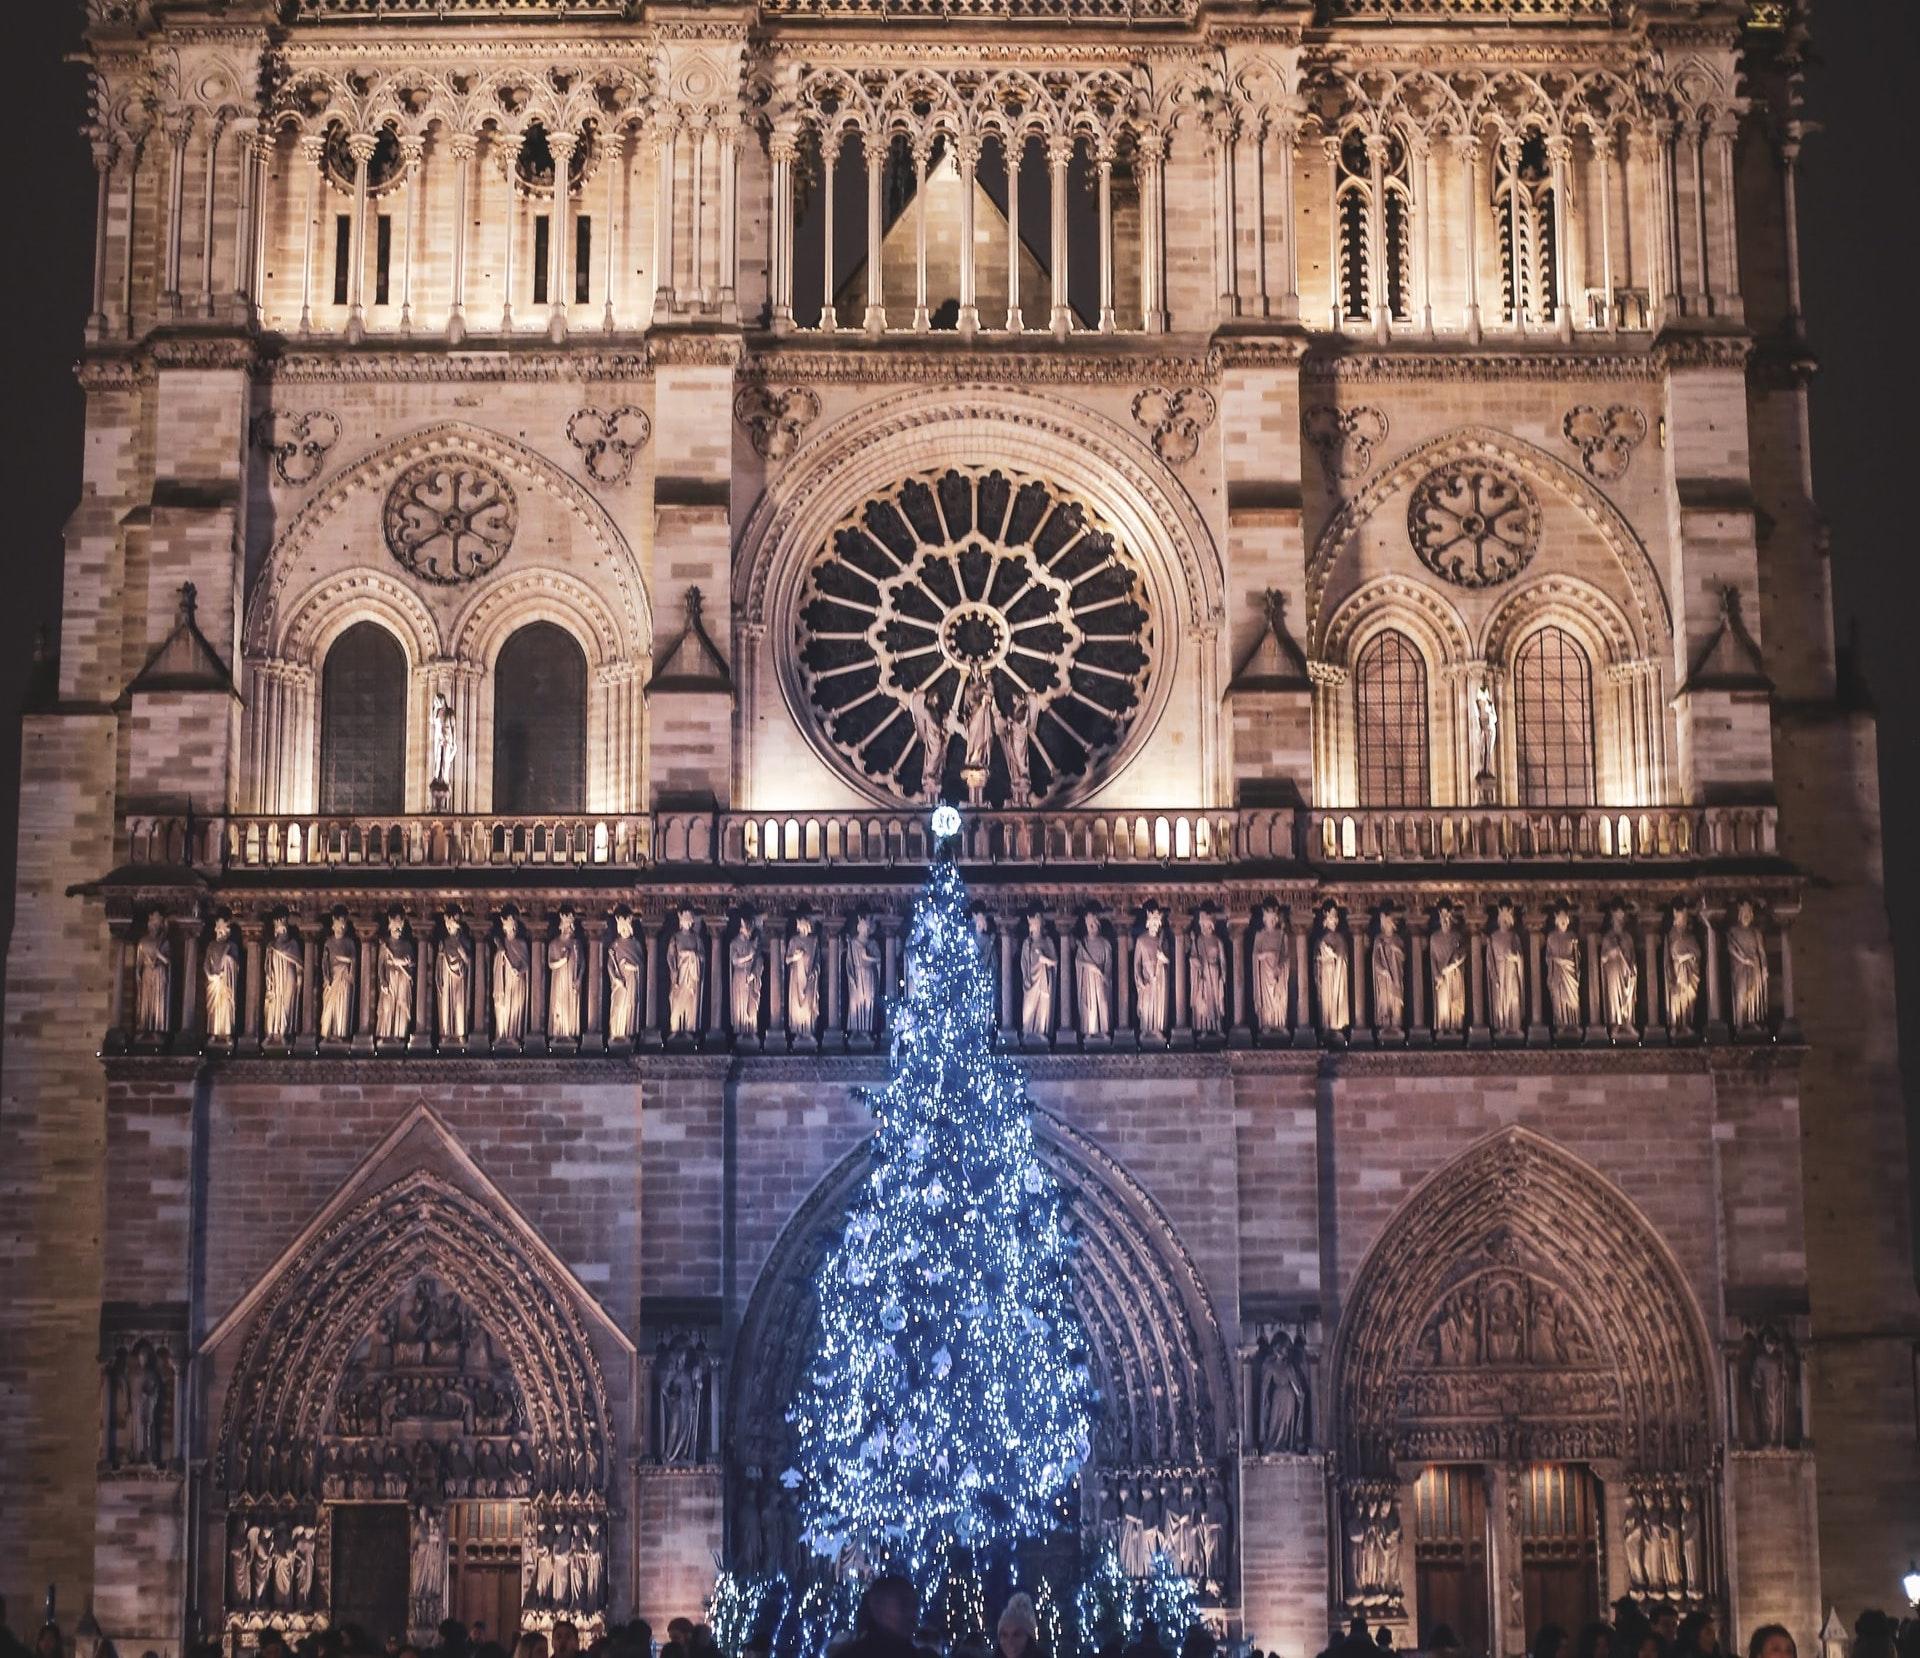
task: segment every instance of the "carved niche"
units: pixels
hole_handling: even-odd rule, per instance
[[[291,488],[310,483],[319,475],[326,457],[342,435],[341,421],[329,411],[316,410],[299,411],[271,411],[258,416],[253,427],[256,444],[269,456],[279,482]]]
[[[1345,1481],[1340,1491],[1343,1601],[1350,1615],[1389,1620],[1406,1616],[1401,1566],[1404,1537],[1398,1505],[1399,1487],[1393,1479],[1364,1478]]]
[[[798,656],[815,727],[844,771],[867,786],[907,802],[931,801],[954,776],[983,804],[1042,804],[1069,794],[1120,747],[1142,703],[1156,648],[1143,571],[1126,543],[1088,507],[1045,480],[1002,469],[952,467],[915,475],[852,510],[831,533],[808,571],[796,620]]]
[[[1445,580],[1467,589],[1492,587],[1514,579],[1528,566],[1537,551],[1542,522],[1540,506],[1530,487],[1518,475],[1493,462],[1477,458],[1451,462],[1427,474],[1412,490],[1407,526],[1414,551],[1428,569]]]
[[[1217,416],[1217,404],[1212,394],[1201,386],[1168,388],[1155,386],[1144,389],[1133,398],[1131,409],[1135,421],[1144,429],[1157,455],[1171,465],[1182,466],[1199,452],[1202,438]]]
[[[444,586],[474,581],[497,567],[510,551],[517,526],[517,501],[511,485],[499,470],[469,455],[440,455],[421,460],[406,468],[389,489],[383,516],[385,539],[395,561],[423,580]]]
[[[1754,1450],[1797,1450],[1803,1441],[1801,1368],[1800,1353],[1790,1328],[1783,1322],[1770,1320],[1747,1325],[1740,1346],[1736,1370],[1737,1387],[1731,1415],[1739,1427],[1740,1444]]]
[[[102,1468],[117,1473],[162,1472],[177,1469],[179,1460],[176,1418],[181,1357],[179,1337],[171,1331],[132,1329],[114,1331],[103,1345],[102,1359],[104,1412]]]
[[[655,1460],[664,1465],[689,1466],[710,1462],[715,1452],[710,1422],[713,1391],[713,1364],[703,1336],[697,1331],[676,1330],[661,1338],[653,1363]]]
[[[1324,405],[1311,408],[1305,416],[1306,435],[1317,451],[1330,484],[1365,475],[1371,469],[1376,448],[1386,440],[1390,427],[1387,414],[1374,406],[1361,405],[1345,409]]]

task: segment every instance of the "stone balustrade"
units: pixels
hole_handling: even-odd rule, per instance
[[[1777,810],[1770,805],[1730,807],[1564,808],[1419,808],[1310,811],[1306,815],[1305,859],[1324,866],[1363,862],[1397,864],[1447,863],[1590,862],[1647,863],[1771,858],[1776,855]]]

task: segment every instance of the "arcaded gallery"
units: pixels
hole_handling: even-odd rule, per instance
[[[707,1624],[673,1658],[820,1658],[893,1573],[913,1583],[922,1645],[985,1654],[1015,1590],[1052,1658],[1203,1645],[1310,1658],[1338,1642],[1519,1658],[1543,1627],[1709,1616],[1730,1651],[1778,1623],[1804,1658],[1835,1658],[1920,1545],[1920,1365],[1873,721],[1837,677],[1825,522],[1814,500],[1795,184],[1815,45],[1803,0],[85,0],[89,106],[72,111],[98,170],[82,488],[67,527],[57,666],[27,714],[0,1148],[16,1222],[0,1329],[0,1589],[29,1633],[43,1604],[75,1658],[373,1654],[529,1636],[635,1654],[634,1622]]]

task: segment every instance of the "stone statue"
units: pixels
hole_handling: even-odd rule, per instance
[[[170,1034],[172,950],[164,915],[157,909],[148,913],[145,933],[135,948],[135,1028],[138,1035],[163,1037]]]
[[[1143,1042],[1165,1043],[1168,1032],[1167,1000],[1169,969],[1164,913],[1157,903],[1149,902],[1145,909],[1143,930],[1134,943],[1132,972],[1139,1036]]]
[[[1014,809],[1030,809],[1034,803],[1031,773],[1031,750],[1036,738],[1041,706],[1037,698],[1028,691],[1017,691],[1012,695],[1009,713],[1002,717],[995,706],[996,728],[1007,767],[1009,791],[1007,804]]]
[[[1789,1438],[1794,1363],[1791,1346],[1779,1328],[1770,1324],[1762,1327],[1752,1339],[1747,1378],[1752,1415],[1752,1447],[1766,1449],[1785,1448]]]
[[[848,1036],[870,1039],[876,1036],[879,1029],[882,961],[880,948],[875,940],[872,917],[862,914],[856,917],[853,930],[845,943],[846,1005],[846,1028]]]
[[[1374,1019],[1376,1027],[1383,1032],[1400,1032],[1405,1026],[1406,947],[1398,932],[1398,921],[1391,908],[1383,908],[1380,914],[1371,959]]]
[[[812,1037],[817,1029],[820,1017],[820,941],[815,932],[813,916],[803,910],[795,919],[793,932],[787,942],[784,960],[786,976],[788,1026],[796,1036]]]
[[[993,739],[999,720],[989,669],[977,664],[971,671],[961,692],[959,710],[963,752],[962,775],[967,787],[970,801],[978,804],[984,797],[984,790],[991,766]]]
[[[701,1430],[706,1399],[708,1363],[703,1340],[680,1333],[660,1343],[655,1363],[660,1425],[660,1461],[671,1466],[697,1463],[701,1453]]]
[[[1561,906],[1554,911],[1553,925],[1546,938],[1544,948],[1544,972],[1548,990],[1552,1024],[1556,1032],[1564,1033],[1578,1030],[1581,1024],[1580,1005],[1580,938],[1573,931],[1573,915],[1567,907]]]
[[[1670,1594],[1677,1596],[1683,1592],[1685,1583],[1681,1548],[1679,1503],[1674,1491],[1668,1490],[1661,1495],[1659,1521],[1657,1529],[1664,1589]]]
[[[1104,934],[1097,910],[1090,905],[1084,912],[1082,934],[1076,942],[1074,956],[1075,988],[1080,1030],[1084,1038],[1105,1038],[1112,1031],[1113,947]]]
[[[1698,1501],[1692,1489],[1683,1487],[1679,1497],[1678,1527],[1682,1570],[1685,1590],[1689,1597],[1697,1601],[1705,1601],[1708,1589],[1704,1574],[1703,1524]]]
[[[404,1042],[413,1030],[413,970],[415,966],[415,948],[407,933],[407,917],[396,909],[386,911],[386,933],[382,933],[374,962],[374,982],[380,986],[380,999],[374,1008],[372,1034],[384,1042]]]
[[[352,1036],[354,990],[358,952],[357,942],[351,934],[345,910],[336,909],[330,919],[329,934],[321,948],[320,1035],[322,1042],[345,1042]]]
[[[1120,1511],[1120,1538],[1117,1552],[1122,1572],[1129,1578],[1145,1577],[1149,1565],[1141,1493],[1137,1483],[1129,1479],[1123,1479],[1116,1490]]]
[[[585,949],[572,906],[562,906],[558,914],[556,935],[547,942],[547,969],[548,1036],[555,1041],[578,1041],[582,1032],[582,993],[585,986]]]
[[[292,1042],[298,1032],[300,987],[304,976],[304,962],[301,941],[291,932],[284,910],[273,915],[270,937],[264,955],[263,1036],[267,1041],[284,1044]]]
[[[1666,1011],[1668,1027],[1675,1033],[1693,1031],[1703,972],[1703,960],[1699,941],[1691,926],[1687,903],[1683,898],[1676,898],[1671,905],[1671,917],[1666,939]]]
[[[1218,934],[1216,917],[1211,903],[1204,903],[1198,912],[1189,949],[1189,991],[1190,1013],[1193,1029],[1200,1036],[1219,1036],[1225,1031],[1227,981],[1225,944]]]
[[[1644,1594],[1648,1589],[1648,1550],[1649,1540],[1642,1492],[1630,1486],[1625,1500],[1623,1518],[1623,1543],[1628,1575],[1629,1593]]]
[[[1351,1026],[1350,979],[1350,960],[1347,941],[1341,930],[1340,912],[1337,903],[1330,901],[1322,909],[1320,925],[1315,937],[1315,971],[1319,1005],[1320,1029],[1324,1035],[1345,1035]]]
[[[951,727],[946,711],[935,704],[931,680],[908,697],[908,709],[922,761],[921,792],[924,803],[931,805],[939,802],[943,782]]]
[[[212,937],[207,946],[204,961],[206,1032],[209,1041],[232,1042],[238,1024],[240,957],[239,943],[234,937],[231,918],[223,911],[215,919]]]
[[[1054,995],[1059,965],[1058,950],[1045,933],[1043,915],[1035,907],[1026,914],[1026,936],[1022,943],[1020,962],[1022,991],[1021,1024],[1023,1038],[1043,1042],[1051,1036]]]
[[[1726,930],[1726,942],[1731,971],[1733,1024],[1736,1031],[1743,1033],[1765,1032],[1769,1021],[1769,971],[1765,941],[1756,923],[1755,907],[1751,901],[1741,900],[1736,907],[1734,924]]]
[[[1497,905],[1494,930],[1488,937],[1488,968],[1491,1027],[1495,1036],[1516,1037],[1523,1035],[1525,1023],[1524,946],[1516,927],[1516,912],[1511,904]]]
[[[1217,1598],[1223,1594],[1225,1587],[1225,1570],[1228,1559],[1226,1541],[1231,1515],[1223,1482],[1216,1476],[1210,1476],[1206,1482],[1201,1521],[1201,1548],[1204,1583]]]
[[[163,1425],[164,1383],[154,1349],[148,1341],[140,1340],[127,1357],[123,1383],[127,1440],[125,1461],[135,1465],[161,1467],[167,1459]]]
[[[447,1543],[444,1524],[439,1512],[421,1504],[414,1512],[409,1563],[410,1593],[409,1622],[415,1628],[434,1628],[443,1616],[447,1581]]]
[[[531,953],[528,940],[522,932],[516,909],[509,905],[500,915],[500,941],[492,954],[492,998],[495,1041],[515,1043],[523,1041],[527,1030]]]
[[[313,1607],[316,1569],[316,1529],[313,1525],[297,1524],[292,1529],[294,1609],[307,1611]]]
[[[434,966],[439,1039],[444,1043],[462,1043],[468,1038],[471,1022],[474,946],[457,905],[448,905],[442,917],[442,930]]]
[[[638,1034],[645,988],[646,958],[643,942],[636,936],[633,915],[629,906],[622,904],[614,912],[612,936],[607,946],[606,967],[608,982],[608,1041],[632,1042]]]
[[[1458,927],[1455,909],[1451,902],[1443,901],[1438,905],[1436,927],[1428,943],[1432,980],[1432,1028],[1437,1036],[1457,1036],[1464,1031],[1467,1011],[1465,942]]]
[[[1608,1027],[1613,1036],[1630,1038],[1637,1035],[1636,1017],[1639,978],[1634,937],[1627,929],[1627,913],[1623,904],[1616,903],[1611,907],[1609,925],[1600,943],[1600,977]]]
[[[1291,1337],[1284,1331],[1275,1331],[1260,1340],[1256,1358],[1256,1397],[1255,1450],[1262,1454],[1298,1453],[1307,1449],[1309,1400],[1304,1331],[1296,1331]]]
[[[454,765],[457,757],[456,715],[450,698],[442,691],[435,691],[430,714],[430,791],[435,798],[436,807],[443,807],[452,782]]]
[[[765,968],[762,941],[751,916],[743,912],[739,917],[736,934],[729,946],[730,995],[729,1000],[731,1028],[736,1037],[756,1037],[758,1033],[762,995],[762,984]]]
[[[1260,925],[1253,942],[1253,998],[1257,1027],[1262,1034],[1275,1035],[1288,1031],[1292,959],[1289,934],[1282,924],[1281,909],[1277,902],[1269,898],[1262,906]]]
[[[666,953],[668,988],[668,1033],[670,1037],[693,1037],[700,1032],[705,958],[694,912],[684,905],[677,911],[677,928],[668,942]]]
[[[1483,679],[1475,685],[1472,695],[1472,725],[1471,730],[1473,779],[1476,784],[1493,781],[1496,772],[1498,725],[1497,709],[1490,687]]]

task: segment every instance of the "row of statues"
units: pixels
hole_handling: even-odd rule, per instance
[[[243,1516],[234,1520],[229,1547],[229,1605],[232,1610],[302,1612],[314,1609],[317,1603],[316,1584],[317,1535],[315,1525],[284,1520],[263,1522]]]
[[[1225,1038],[1234,972],[1240,971],[1213,904],[1201,904],[1177,941],[1164,908],[1150,900],[1125,935],[1126,953],[1095,905],[1085,907],[1074,930],[1055,936],[1038,908],[1028,911],[1017,957],[1019,1033],[1033,1043],[1070,1028],[1097,1044],[1123,1024],[1147,1044],[1169,1040],[1178,992],[1185,991],[1184,1027],[1201,1040]],[[372,1037],[392,1043],[413,1037],[418,1016],[417,973],[430,971],[433,1024],[442,1045],[467,1046],[490,1019],[492,1041],[509,1049],[533,1034],[535,954],[546,975],[541,1035],[555,1045],[578,1044],[588,1024],[588,954],[581,922],[570,905],[560,908],[551,933],[531,931],[510,905],[490,930],[486,993],[476,996],[476,938],[458,906],[450,904],[436,921],[429,968],[401,910],[389,910],[373,951]],[[1310,938],[1308,982],[1295,988],[1293,941],[1277,901],[1265,902],[1250,943],[1250,1013],[1259,1034],[1279,1038],[1298,1024],[1337,1039],[1363,1024],[1386,1034],[1408,1029],[1409,935],[1392,906],[1382,906],[1367,937],[1368,1018],[1357,1017],[1355,923],[1333,899],[1319,907]],[[780,975],[785,1028],[804,1046],[822,1027],[830,962],[816,918],[803,907],[784,936],[767,934],[750,911],[737,914],[724,952],[724,1029],[738,1042],[755,1042],[767,1019],[771,973]],[[1643,940],[1618,902],[1597,940],[1595,1018],[1583,1016],[1584,944],[1569,906],[1556,906],[1540,946],[1539,1022],[1563,1036],[1597,1025],[1617,1040],[1639,1036]],[[1686,900],[1676,899],[1648,962],[1659,961],[1660,1003],[1647,1018],[1678,1034],[1699,1030],[1709,943]],[[664,947],[664,1037],[689,1043],[701,1036],[708,1007],[709,937],[693,909],[681,907]],[[1453,903],[1441,901],[1424,936],[1432,1032],[1444,1038],[1465,1033],[1471,996],[1470,938]],[[1485,1020],[1496,1038],[1527,1034],[1528,944],[1511,903],[1499,904],[1485,933]],[[606,1039],[613,1044],[636,1042],[649,1012],[647,950],[630,907],[618,906],[605,938]],[[261,1036],[270,1045],[291,1045],[300,1030],[307,947],[284,913],[275,913],[262,946]],[[1769,952],[1753,902],[1740,900],[1723,932],[1735,1032],[1764,1035],[1770,1027]],[[840,939],[842,1026],[855,1045],[876,1039],[884,1020],[885,964],[874,918],[862,913]],[[335,911],[314,956],[319,1041],[344,1044],[354,1036],[361,946],[344,911]],[[231,915],[220,912],[201,958],[206,1034],[211,1043],[232,1042],[242,1029],[243,951]],[[135,1033],[150,1040],[171,1034],[173,953],[165,916],[154,910],[135,952]],[[989,966],[990,917],[975,912]],[[1115,996],[1124,954],[1129,996]]]
[[[579,1519],[554,1519],[537,1522],[522,1561],[522,1602],[525,1607],[585,1618],[599,1613],[605,1605],[605,1546],[603,1521],[595,1516]]]
[[[1668,1479],[1630,1480],[1623,1505],[1623,1545],[1630,1593],[1640,1598],[1671,1601],[1681,1604],[1709,1601],[1715,1590],[1707,1578],[1704,1515],[1699,1497],[1690,1485]]]
[[[1112,1547],[1123,1575],[1137,1579],[1149,1577],[1158,1556],[1165,1555],[1180,1573],[1207,1594],[1224,1594],[1231,1515],[1224,1482],[1216,1474],[1150,1470],[1100,1475],[1097,1528],[1101,1539]]]

